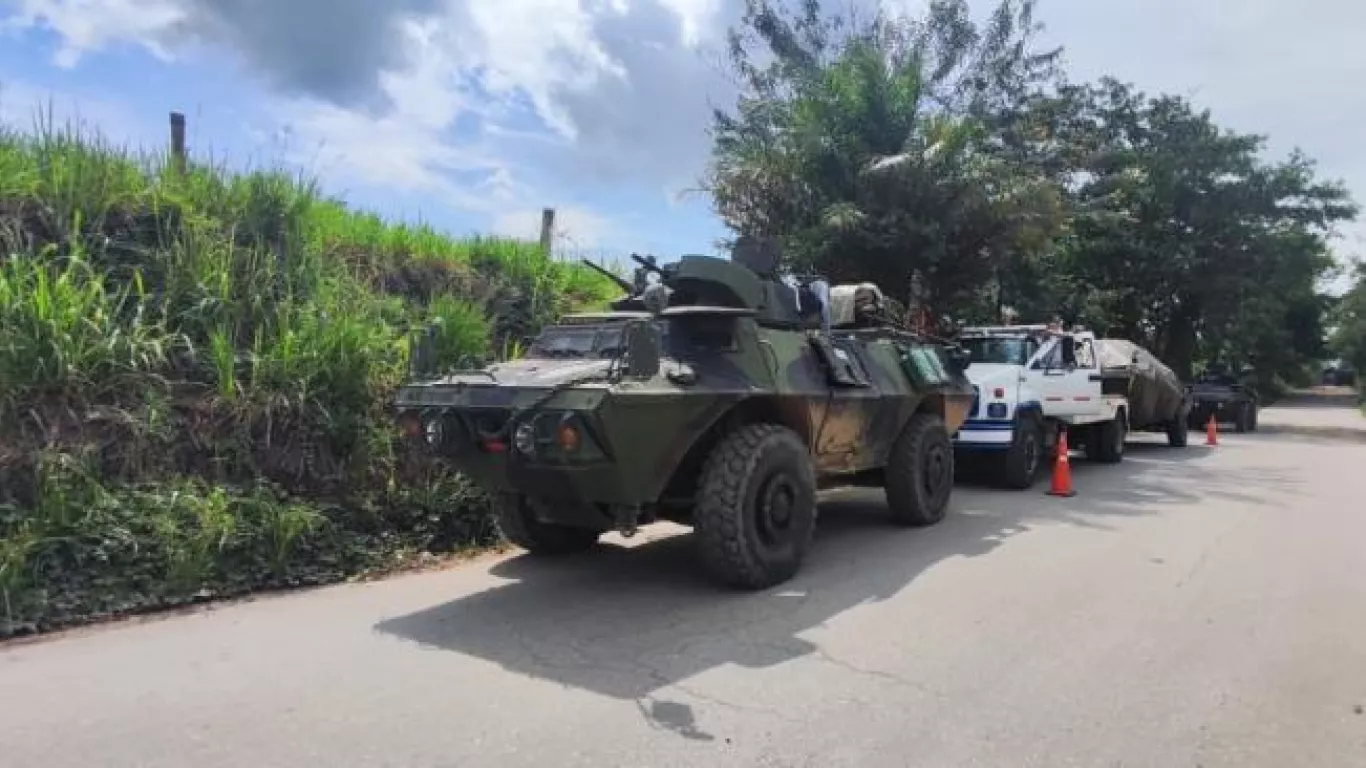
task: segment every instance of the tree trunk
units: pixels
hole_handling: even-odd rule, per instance
[[[1195,319],[1198,313],[1195,307],[1186,306],[1176,313],[1168,327],[1163,351],[1163,359],[1182,381],[1190,381],[1191,378],[1196,341]]]

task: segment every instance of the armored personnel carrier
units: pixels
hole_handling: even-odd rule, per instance
[[[1212,415],[1219,422],[1232,422],[1237,433],[1256,431],[1259,404],[1255,385],[1249,387],[1254,373],[1250,368],[1244,370],[1241,378],[1234,375],[1226,365],[1213,365],[1197,378],[1192,387],[1193,404],[1188,418],[1191,428],[1204,428]]]
[[[813,539],[817,490],[840,485],[884,486],[891,522],[915,527],[942,520],[954,483],[952,436],[974,404],[965,351],[904,332],[879,319],[880,292],[869,284],[833,287],[819,277],[802,281],[778,275],[776,251],[747,241],[727,259],[691,255],[663,266],[638,256],[634,285],[607,272],[627,293],[608,312],[567,316],[541,333],[522,358],[469,372],[430,372],[427,346],[414,348],[414,375],[395,397],[403,433],[446,459],[492,494],[504,537],[537,555],[587,550],[608,530],[632,536],[641,525],[665,519],[693,527],[701,562],[722,584],[757,590],[785,581],[797,573]]]

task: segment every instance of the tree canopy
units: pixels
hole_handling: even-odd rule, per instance
[[[780,239],[791,269],[817,271],[835,280],[872,280],[897,299],[923,302],[936,316],[995,322],[1007,306],[1027,320],[1064,319],[1135,340],[1153,350],[1185,377],[1201,362],[1216,361],[1289,377],[1326,352],[1321,278],[1334,266],[1329,243],[1336,224],[1355,218],[1358,209],[1341,183],[1318,180],[1313,162],[1298,152],[1276,162],[1265,160],[1265,137],[1228,130],[1184,97],[1146,94],[1110,77],[1094,83],[1069,83],[1060,65],[1060,49],[1041,49],[1033,0],[1001,0],[981,26],[971,20],[965,0],[932,0],[923,18],[828,13],[819,0],[746,0],[746,13],[730,37],[730,62],[742,89],[735,109],[714,114],[715,146],[707,180],[721,218],[736,232]]]
[[[1330,351],[1354,370],[1358,381],[1366,374],[1366,263],[1358,263],[1355,268],[1355,283],[1346,293],[1335,301],[1329,313],[1332,328]]]

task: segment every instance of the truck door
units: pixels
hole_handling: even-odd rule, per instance
[[[1046,344],[1030,363],[1027,375],[1042,396],[1045,413],[1050,416],[1067,417],[1088,416],[1098,413],[1102,408],[1100,370],[1092,339],[1063,336],[1055,339]]]

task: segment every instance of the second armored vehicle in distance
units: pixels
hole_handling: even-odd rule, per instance
[[[1206,425],[1212,415],[1218,424],[1232,422],[1235,432],[1255,431],[1257,427],[1258,399],[1255,391],[1221,367],[1213,367],[1196,379],[1192,387],[1193,404],[1189,415],[1192,428],[1200,428]]]
[[[619,281],[628,294],[608,312],[570,316],[543,331],[523,358],[472,371],[418,376],[397,394],[400,424],[407,435],[445,457],[494,496],[500,528],[510,541],[538,555],[586,550],[611,529],[631,536],[639,525],[666,519],[692,527],[701,562],[722,583],[755,590],[785,581],[797,573],[814,535],[817,490],[834,485],[882,485],[892,522],[914,526],[932,525],[944,517],[954,478],[951,435],[964,422],[973,397],[955,350],[876,321],[876,292],[814,280],[784,285],[772,250],[741,246],[731,260],[691,255],[661,267],[640,258],[635,284]]]

